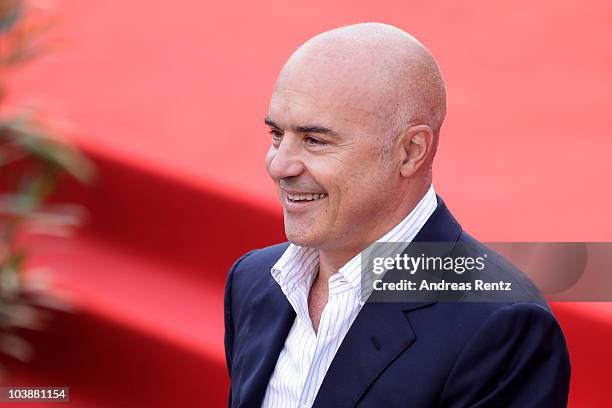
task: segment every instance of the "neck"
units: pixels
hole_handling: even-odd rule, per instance
[[[319,249],[319,278],[324,280],[325,282],[350,260],[374,242],[381,238],[395,227],[405,218],[410,214],[427,192],[429,188],[430,184],[417,186],[410,196],[415,198],[408,200],[404,199],[402,203],[396,207],[399,211],[394,215],[387,215],[377,227],[370,230],[371,234],[358,242],[359,243],[352,242],[351,246],[329,249]]]
[[[338,270],[356,255],[360,253],[362,249],[355,249],[351,250],[347,249],[340,251],[336,250],[332,251],[323,250],[319,249],[319,278],[327,282],[331,276],[338,272]]]

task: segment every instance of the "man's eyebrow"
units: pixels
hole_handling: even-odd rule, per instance
[[[339,134],[333,130],[329,128],[322,126],[314,125],[310,125],[312,126],[298,126],[294,128],[295,131],[301,133],[312,133],[325,134],[333,136],[337,136]]]
[[[265,124],[271,127],[278,128],[279,128],[277,124],[271,119],[268,117],[266,117],[264,121]]]
[[[333,136],[338,136],[337,132],[329,128],[323,126],[315,125],[309,125],[305,126],[296,126],[291,129],[298,133],[312,133],[325,134]],[[279,129],[281,128],[272,120],[270,118],[266,117],[264,121],[266,125]]]

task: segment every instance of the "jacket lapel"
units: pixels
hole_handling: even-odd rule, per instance
[[[295,312],[279,287],[270,274],[267,287],[253,300],[249,317],[249,329],[244,353],[248,356],[252,366],[247,370],[247,374],[242,383],[242,390],[238,405],[240,407],[252,407],[261,406],[269,380],[275,367],[278,357],[295,319]]]
[[[354,407],[372,383],[396,357],[409,347],[415,341],[415,335],[404,312],[407,303],[366,303],[361,310],[335,356],[316,397],[313,407],[326,407],[343,408]],[[407,309],[428,306],[434,302],[412,303]]]
[[[406,313],[410,311],[434,305],[438,300],[420,302],[366,302],[344,339],[327,372],[314,403],[314,407],[350,408],[355,406],[370,386],[386,368],[390,364],[415,341],[415,334],[410,325]],[[441,198],[437,196],[438,202],[436,210],[412,242],[456,242],[460,236],[461,228],[446,207]]]

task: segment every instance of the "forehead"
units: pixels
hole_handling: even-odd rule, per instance
[[[384,97],[379,86],[370,78],[361,77],[362,73],[347,67],[328,69],[313,64],[306,67],[286,67],[280,75],[271,97],[268,116],[282,126],[300,125],[313,122],[332,128],[339,132],[362,132],[369,133],[380,127],[381,123],[388,119],[388,113],[385,108]]]

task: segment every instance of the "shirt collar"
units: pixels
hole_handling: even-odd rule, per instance
[[[290,244],[283,254],[271,269],[272,276],[276,280],[287,297],[298,288],[310,288],[315,276],[319,261],[317,248],[303,247]],[[436,194],[432,184],[429,189],[412,211],[398,224],[375,242],[398,242],[406,246],[411,242],[427,221],[436,208],[437,204]],[[340,268],[338,272],[341,276],[334,279],[341,279],[346,280],[357,294],[361,296],[361,252]]]

